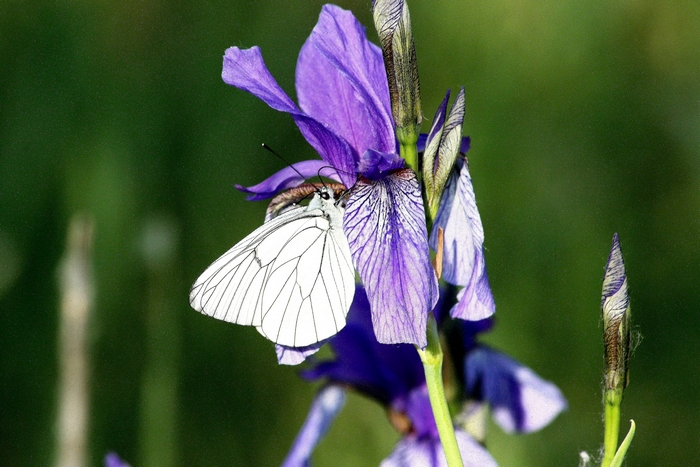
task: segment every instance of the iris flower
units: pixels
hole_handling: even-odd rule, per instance
[[[367,40],[364,29],[350,12],[333,5],[325,5],[322,10],[319,20],[300,52],[296,72],[296,91],[299,103],[295,104],[280,87],[266,68],[259,48],[241,49],[232,46],[225,52],[222,77],[226,83],[255,95],[274,109],[291,115],[304,137],[320,156],[321,160],[307,160],[284,169],[257,185],[243,189],[251,200],[264,199],[302,183],[304,179],[322,174],[340,182],[350,190],[344,217],[344,231],[348,239],[355,266],[366,289],[371,308],[373,328],[377,340],[382,343],[412,343],[422,348],[426,346],[426,318],[438,300],[437,278],[431,265],[421,188],[414,172],[406,167],[398,152],[387,81],[381,50]],[[318,348],[294,349],[278,347],[279,360],[289,362],[301,360]]]
[[[393,426],[402,434],[402,438],[389,457],[382,462],[383,467],[446,466],[430,404],[421,362],[412,345],[383,345],[378,343],[373,335],[368,297],[362,288],[358,287],[346,327],[329,340],[336,356],[330,360],[319,362],[301,374],[307,380],[323,379],[326,383],[314,399],[308,416],[282,467],[307,467],[313,451],[344,404],[346,387],[355,390],[377,401],[385,407]],[[476,335],[491,328],[491,319],[475,322],[453,320],[449,323],[459,332],[450,334],[454,339],[449,343],[463,371],[457,371],[463,388],[461,398],[490,406],[495,420],[505,431],[524,433],[537,430],[545,426],[559,413],[566,408],[566,401],[557,388],[511,358],[477,343]],[[465,467],[474,466],[488,467],[497,465],[489,453],[460,426],[455,426],[455,432]],[[455,301],[441,300],[436,313],[445,328],[446,313]]]

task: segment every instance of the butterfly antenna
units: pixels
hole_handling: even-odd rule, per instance
[[[306,177],[305,177],[288,161],[278,153],[275,151],[265,143],[262,143],[262,147],[270,152],[276,156],[280,159],[285,163],[293,170],[304,180],[306,180]]]
[[[322,177],[321,172],[326,166],[319,168],[318,172],[317,173],[318,178],[319,176],[320,181],[324,188],[328,189],[328,188],[325,184],[325,183],[321,177]],[[330,167],[329,165],[328,167]]]

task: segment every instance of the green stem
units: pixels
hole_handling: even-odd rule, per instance
[[[405,160],[407,164],[416,174],[420,183],[421,172],[419,168],[417,145],[418,133],[404,130],[406,129],[397,128],[397,138],[399,142],[400,152],[400,156]]]
[[[417,349],[423,364],[429,396],[439,435],[447,461],[448,467],[462,467],[463,463],[455,435],[453,425],[445,395],[442,374],[443,353],[440,344],[436,321],[431,313],[428,320],[428,345],[425,350]]]
[[[622,391],[614,390],[606,390],[604,398],[605,410],[605,422],[604,445],[604,456],[601,467],[609,467],[617,451],[619,434],[620,416],[620,408],[622,397]]]

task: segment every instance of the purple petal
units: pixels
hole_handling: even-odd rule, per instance
[[[567,403],[560,390],[552,383],[542,379],[531,370],[506,355],[487,348],[478,348],[471,352],[465,360],[465,375],[466,391],[478,399],[488,402],[491,406],[494,419],[505,432],[527,433],[539,430],[548,424],[561,412],[567,408]]]
[[[495,305],[488,281],[485,269],[481,278],[474,277],[472,286],[463,288],[457,295],[458,303],[450,310],[450,315],[455,318],[472,321],[479,321],[493,316],[495,309]]]
[[[491,316],[495,311],[495,304],[488,281],[483,250],[484,235],[482,223],[476,204],[475,197],[467,162],[462,167],[459,176],[453,174],[448,181],[434,225],[431,237],[431,248],[437,249],[437,229],[441,226],[444,230],[443,269],[442,276],[447,282],[465,287],[458,296],[459,301],[450,314],[455,318],[470,320],[480,320]]]
[[[341,180],[347,186],[352,186],[355,181],[355,164],[359,156],[346,141],[321,123],[310,117],[297,108],[293,102],[279,86],[269,72],[264,62],[259,47],[254,47],[244,50],[232,46],[225,53],[223,65],[222,78],[226,83],[251,93],[265,102],[274,109],[292,114],[297,125],[304,136],[324,160],[331,164],[334,168],[338,169]]]
[[[348,201],[344,218],[344,230],[347,235],[354,261],[370,301],[375,334],[380,343],[412,343],[423,348],[427,345],[426,332],[427,316],[438,300],[437,280],[430,262],[424,211],[420,189],[414,173],[408,169],[396,172],[380,180],[372,181],[360,178],[354,188]]]
[[[283,462],[282,467],[306,467],[310,465],[310,459],[314,449],[327,432],[331,424],[344,405],[346,397],[344,390],[336,386],[328,386],[320,390],[312,404],[308,415],[300,432],[297,436],[289,453]]]
[[[341,182],[347,187],[351,187],[355,184],[356,178],[356,167],[359,157],[354,150],[345,140],[323,125],[312,118],[302,114],[294,114],[293,117],[298,127],[305,138],[324,160],[331,164],[337,171]]]
[[[291,347],[275,344],[278,361],[278,364],[283,365],[297,365],[303,362],[308,357],[316,353],[325,344],[326,340],[325,340],[309,346],[303,347]]]
[[[105,456],[104,461],[104,467],[130,467],[130,465],[121,459],[116,453],[110,452]]]
[[[405,167],[405,160],[395,153],[384,153],[369,149],[363,153],[358,166],[358,172],[370,180],[377,180],[385,177],[388,173]]]
[[[236,184],[236,188],[250,195],[246,198],[251,201],[266,199],[274,196],[281,191],[297,186],[302,183],[307,179],[321,175],[339,181],[340,179],[337,173],[332,167],[330,169],[327,162],[322,160],[308,160],[293,164],[279,171],[259,184],[248,187],[244,187]]]
[[[419,438],[411,436],[407,436],[400,441],[390,456],[381,463],[379,467],[447,467],[447,461],[438,438]],[[462,458],[464,467],[498,467],[496,462],[486,449],[474,440],[463,430],[455,429],[455,433]]]
[[[251,93],[265,102],[275,110],[292,113],[299,112],[295,104],[279,86],[268,70],[263,60],[259,46],[243,50],[236,47],[231,47],[225,51],[222,74],[222,80],[228,84]]]
[[[364,28],[351,13],[333,5],[324,5],[317,24],[300,52],[296,74],[297,93],[300,106],[308,115],[327,125],[348,142],[359,155],[371,148],[383,152],[395,152],[396,145],[391,114],[387,80],[381,50],[367,40]]]

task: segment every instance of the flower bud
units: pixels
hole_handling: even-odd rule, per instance
[[[436,114],[432,127],[428,136],[422,162],[423,172],[423,180],[425,185],[427,202],[432,218],[436,216],[445,186],[460,152],[462,140],[462,128],[465,112],[465,103],[464,88],[462,88],[456,97],[448,116],[446,117],[447,104],[450,94],[449,90]]]
[[[602,294],[602,313],[604,329],[604,346],[605,366],[604,383],[606,392],[612,390],[622,392],[629,382],[630,331],[630,309],[627,280],[625,272],[624,262],[620,246],[618,234],[614,234],[612,247],[605,271]]]
[[[396,127],[397,137],[401,145],[415,145],[417,140],[422,119],[418,73],[416,61],[416,56],[410,21],[410,16],[407,4],[402,0],[374,0],[373,5],[373,12],[375,25],[380,39],[388,81],[393,114]]]

